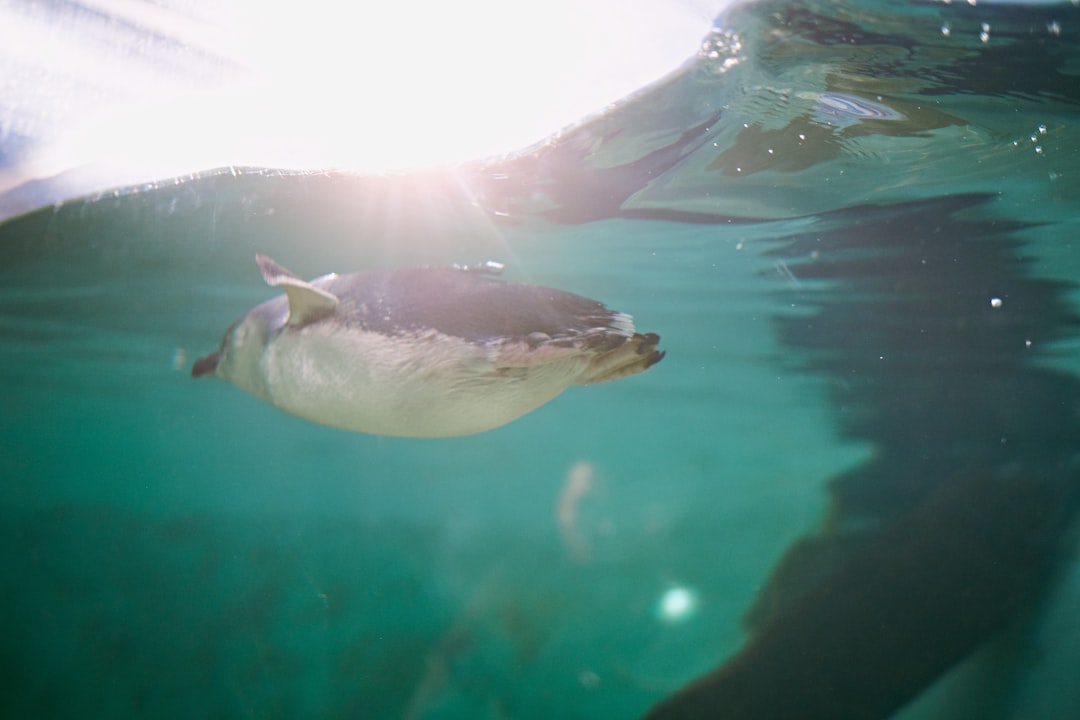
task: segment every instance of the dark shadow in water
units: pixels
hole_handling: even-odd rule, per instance
[[[811,314],[778,318],[780,337],[805,368],[831,379],[834,409],[844,436],[874,444],[873,459],[831,481],[831,514],[822,532],[793,544],[749,614],[750,640],[735,657],[654,707],[646,718],[885,718],[901,708],[956,664],[1030,609],[1052,581],[1080,491],[1075,460],[1080,386],[1074,376],[1035,365],[1048,344],[1074,328],[1078,318],[1066,305],[1063,285],[1029,276],[1022,244],[1010,235],[1020,226],[988,218],[986,197],[968,195],[883,207],[858,207],[828,216],[814,234],[783,237],[773,253],[803,285],[802,305],[815,308]]]

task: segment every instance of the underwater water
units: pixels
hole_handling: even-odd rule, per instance
[[[71,199],[0,223],[0,472],[1,714],[5,717],[512,718],[1080,718],[1080,568],[1076,544],[1080,435],[1080,128],[1080,8],[769,0],[727,10],[695,56],[663,82],[523,153],[442,170],[384,177],[234,168]],[[475,436],[433,440],[374,437],[321,427],[282,412],[223,382],[190,378],[192,359],[216,349],[223,330],[254,305],[272,297],[253,261],[261,251],[305,277],[375,268],[500,260],[507,277],[595,297],[661,336],[666,359],[644,374],[600,386],[576,387],[508,426]]]

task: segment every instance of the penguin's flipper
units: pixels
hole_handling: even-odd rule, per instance
[[[268,286],[281,286],[288,296],[289,306],[289,316],[286,324],[291,327],[301,327],[325,317],[333,312],[339,304],[339,299],[333,294],[317,288],[307,282],[302,280],[267,256],[257,253],[256,261]]]

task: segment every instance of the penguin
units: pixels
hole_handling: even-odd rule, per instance
[[[218,350],[194,362],[192,377],[216,376],[287,412],[327,426],[376,435],[427,438],[465,436],[500,427],[547,403],[568,387],[609,381],[643,372],[664,358],[657,333],[637,333],[631,315],[611,310],[598,301],[556,289],[496,279],[502,265],[404,268],[325,276],[306,282],[261,253],[255,259],[266,283],[286,293],[255,307],[228,328]]]

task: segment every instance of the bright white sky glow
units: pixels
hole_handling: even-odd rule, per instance
[[[0,105],[0,143],[14,131],[41,137],[43,148],[21,175],[41,177],[86,164],[117,166],[143,180],[225,165],[256,165],[294,168],[403,169],[449,163],[511,151],[531,144],[667,74],[695,53],[724,0],[538,0],[531,2],[487,0],[342,3],[337,0],[305,0],[290,5],[251,0],[82,0],[81,6],[97,11],[55,19],[47,6],[0,6],[0,68],[7,76]],[[181,43],[149,48],[131,42],[131,28]],[[104,36],[117,26],[128,29],[113,42]]]

